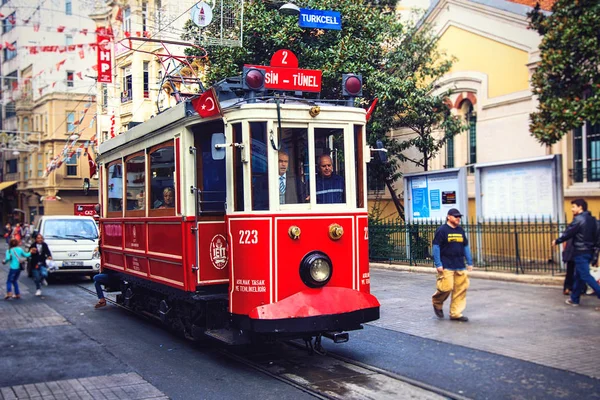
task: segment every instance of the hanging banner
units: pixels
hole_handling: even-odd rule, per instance
[[[97,34],[97,57],[98,83],[112,83],[112,56],[110,48],[111,38],[107,29],[108,28],[99,28]]]

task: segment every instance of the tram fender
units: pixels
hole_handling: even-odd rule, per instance
[[[303,318],[327,315],[331,315],[347,313],[365,309],[380,308],[380,303],[372,294],[357,291],[352,289],[337,287],[324,287],[316,289],[308,289],[294,294],[278,302],[257,307],[250,311],[249,315],[250,319],[269,320],[295,318]]]

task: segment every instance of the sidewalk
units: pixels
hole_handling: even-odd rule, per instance
[[[564,276],[559,275],[551,276],[553,275],[520,274],[504,272],[482,271],[475,269],[468,274],[472,278],[484,279],[511,282],[515,282],[557,286],[563,286]],[[403,264],[397,264],[375,263],[370,263],[371,268],[387,269],[408,272],[414,272],[434,274],[436,273],[436,269],[431,266],[414,266]]]
[[[400,271],[372,264],[371,275],[371,291],[381,303],[381,318],[370,325],[429,339],[493,353],[585,375],[600,378],[597,361],[600,356],[600,341],[598,337],[598,328],[600,321],[600,312],[593,310],[600,302],[595,296],[582,296],[581,306],[575,307],[564,304],[566,297],[562,293],[562,277],[560,287],[544,285],[500,281],[480,278],[483,273],[473,274],[467,294],[467,307],[464,314],[470,318],[467,323],[449,321],[448,317],[450,298],[444,305],[445,319],[440,320],[434,316],[431,297],[435,290],[435,278],[433,268],[420,270],[428,273],[406,272],[415,267]],[[536,277],[530,277],[531,282],[553,283]]]

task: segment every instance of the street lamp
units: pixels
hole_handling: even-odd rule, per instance
[[[279,7],[279,12],[284,15],[299,15],[300,11],[299,7],[294,4],[294,3],[289,2]]]

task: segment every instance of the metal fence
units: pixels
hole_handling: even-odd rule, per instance
[[[566,224],[547,220],[520,220],[516,221],[468,222],[461,224],[467,235],[476,267],[481,270],[510,271],[517,273],[540,272],[555,274],[562,271],[561,254],[562,246],[551,247],[551,243],[566,228]],[[400,220],[383,220],[369,219],[369,252],[371,261],[382,262],[403,262],[412,265],[433,265],[432,242],[436,229],[444,222],[432,223],[406,223]]]

